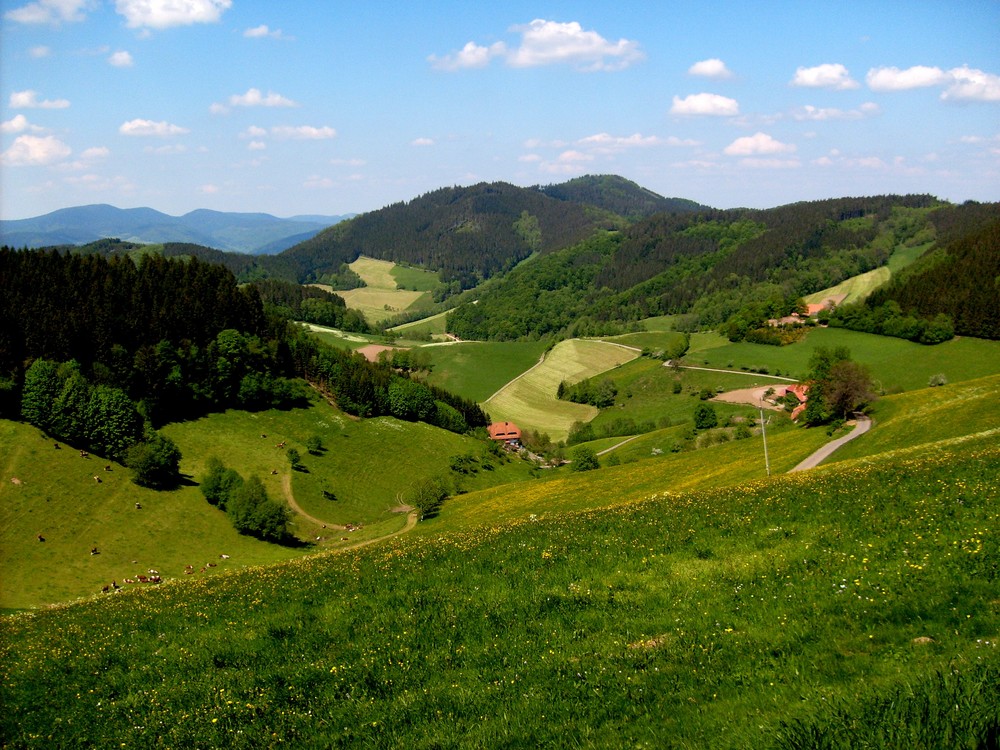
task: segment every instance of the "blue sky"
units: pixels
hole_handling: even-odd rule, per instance
[[[0,0],[0,219],[26,218],[76,204],[108,203],[121,207],[148,206],[176,215],[198,208],[291,215],[361,213],[441,187],[502,180],[521,185],[549,184],[585,174],[618,173],[663,195],[688,198],[717,207],[770,207],[800,200],[886,193],[930,193],[952,201],[1000,199],[1000,1],[812,2],[377,2],[373,3],[241,0]]]

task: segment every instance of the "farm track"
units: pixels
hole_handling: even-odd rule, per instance
[[[795,378],[750,372],[746,371],[695,366],[683,365],[673,365],[671,361],[667,361],[662,366],[669,367],[675,366],[681,369],[685,369],[724,373],[769,378],[789,382],[799,382]]]
[[[867,417],[862,417],[857,420],[856,426],[851,432],[822,446],[796,466],[789,470],[789,473],[811,469],[817,466],[841,446],[867,432],[872,426],[871,420]]]

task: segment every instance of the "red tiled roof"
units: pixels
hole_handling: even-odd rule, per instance
[[[490,425],[488,429],[490,437],[495,440],[519,440],[521,436],[521,432],[515,423],[506,422],[497,422]]]

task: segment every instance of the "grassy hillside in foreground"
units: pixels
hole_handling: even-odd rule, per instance
[[[998,510],[991,501],[1000,487],[1000,449],[981,442],[929,458],[798,474],[715,491],[679,494],[654,490],[633,504],[446,535],[398,537],[378,547],[104,597],[80,605],[3,619],[0,731],[10,747],[145,745],[154,736],[167,746],[448,747],[546,746],[740,748],[811,746],[808,737],[844,736],[845,746],[977,747],[996,724],[1000,607],[996,602]]]
[[[103,585],[155,569],[166,579],[185,578],[185,565],[195,565],[193,577],[214,575],[228,568],[272,563],[325,549],[342,547],[398,531],[406,517],[393,511],[414,485],[436,475],[455,482],[449,459],[455,455],[482,455],[484,443],[419,423],[406,423],[388,417],[356,421],[318,400],[307,409],[248,412],[233,410],[192,421],[168,425],[163,430],[182,450],[181,470],[189,482],[172,492],[153,492],[132,484],[129,471],[116,463],[105,473],[105,461],[93,455],[88,461],[64,444],[59,450],[33,426],[0,420],[0,608],[25,608],[63,602],[99,591]],[[225,515],[207,503],[197,485],[211,455],[245,476],[260,476],[271,499],[287,502],[286,485],[301,508],[320,522],[294,515],[292,531],[309,546],[285,547],[238,535]],[[461,487],[470,489],[526,479],[531,465],[523,461],[492,459],[492,470],[461,476]],[[296,448],[307,471],[291,472],[286,449]],[[319,435],[326,449],[318,457],[308,454],[306,440]],[[322,528],[323,524],[362,524],[353,532]],[[323,490],[334,493],[336,500],[326,499]]]

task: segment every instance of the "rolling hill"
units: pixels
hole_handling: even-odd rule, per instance
[[[104,204],[61,209],[35,218],[0,221],[0,242],[12,247],[43,247],[59,245],[80,245],[111,237],[137,243],[162,243],[173,242],[197,244],[226,251],[249,253],[278,253],[349,216],[310,217],[283,219],[262,213],[233,213],[199,209],[178,217],[168,215],[150,208],[121,209]]]

